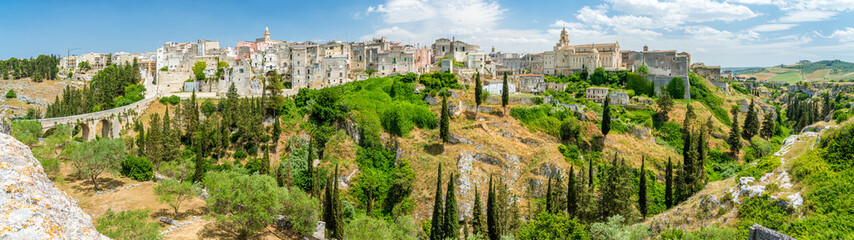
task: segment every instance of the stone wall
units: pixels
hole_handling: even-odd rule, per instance
[[[649,79],[653,82],[656,95],[659,95],[661,92],[661,88],[665,87],[675,76],[659,75],[647,75],[648,79]],[[681,78],[685,87],[684,95],[681,97],[686,100],[690,100],[690,84],[688,76],[684,75],[685,76],[677,76]],[[677,96],[671,96],[675,98]]]
[[[786,235],[767,228],[757,224],[755,224],[749,228],[749,233],[748,240],[795,240],[795,238],[790,237]]]

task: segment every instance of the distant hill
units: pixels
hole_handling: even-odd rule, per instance
[[[854,80],[854,63],[847,62],[839,60],[824,60],[816,62],[803,61],[790,65],[781,65],[764,68],[733,68],[736,76],[744,77],[748,78],[753,77],[761,81],[780,81],[792,83],[802,81],[827,81],[850,80]]]

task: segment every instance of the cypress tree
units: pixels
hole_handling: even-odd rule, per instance
[[[269,145],[262,146],[264,153],[261,163],[260,175],[261,174],[269,174],[270,172],[270,166]]]
[[[665,180],[666,184],[665,189],[665,202],[666,206],[668,209],[673,206],[673,173],[673,169],[672,162],[670,157],[668,157],[668,162],[666,167]]]
[[[475,121],[477,121],[477,116],[479,112],[479,107],[482,103],[483,99],[482,98],[482,87],[483,89],[482,83],[480,78],[479,69],[475,77],[475,101],[476,105],[475,116]]]
[[[460,227],[459,222],[459,217],[457,211],[457,205],[455,195],[454,178],[454,174],[452,173],[448,182],[444,213],[445,213],[443,220],[444,224],[443,235],[444,233],[444,238],[459,239],[459,231]]]
[[[164,115],[162,128],[161,132],[163,140],[161,141],[163,145],[164,156],[163,161],[171,161],[180,158],[180,131],[176,129],[174,131],[171,127],[172,122],[170,119],[169,108],[167,107]]]
[[[759,122],[757,114],[755,110],[754,100],[751,100],[751,104],[749,105],[749,109],[746,116],[744,124],[744,129],[742,135],[746,140],[750,140],[754,136],[758,134],[759,128]]]
[[[730,146],[730,151],[733,156],[737,156],[741,147],[740,139],[741,135],[738,122],[738,112],[736,109],[733,113],[733,120],[731,126],[730,134],[727,142]]]
[[[444,205],[442,200],[441,181],[442,177],[441,176],[442,172],[441,167],[440,163],[437,173],[437,180],[433,210],[431,225],[430,240],[440,240],[444,239],[443,230],[443,209]]]
[[[272,136],[271,138],[273,149],[274,154],[277,150],[278,142],[279,141],[282,130],[281,126],[280,117],[279,116],[275,116],[274,118],[274,122],[272,128]]]
[[[482,204],[480,199],[480,195],[476,184],[474,190],[475,195],[474,200],[474,204],[472,212],[472,232],[475,234],[487,234],[485,218],[483,214]]]
[[[593,159],[591,158],[589,159],[588,176],[588,187],[592,192],[594,182],[593,163]]]
[[[136,143],[138,151],[138,155],[143,156],[145,153],[145,144],[146,146],[145,139],[146,141],[145,129],[144,127],[141,123],[139,126],[139,132],[137,135]]]
[[[502,106],[504,110],[504,115],[506,116],[507,115],[506,108],[509,103],[509,86],[507,73],[505,71],[503,79],[502,94]]]
[[[570,171],[568,175],[567,194],[567,212],[570,217],[574,217],[577,216],[578,202],[576,189],[575,185],[576,179],[574,172],[574,167],[571,167]]]
[[[450,133],[449,128],[449,111],[447,103],[447,96],[443,96],[441,113],[440,134],[443,144],[449,142],[449,137]]]
[[[328,178],[325,185],[325,189],[323,206],[322,219],[326,224],[326,228],[328,232],[334,233],[335,229],[334,212],[333,202],[332,183],[332,178]],[[331,236],[333,234],[328,234]]]
[[[333,209],[332,213],[333,217],[333,222],[335,223],[332,237],[336,239],[344,239],[344,227],[343,216],[342,203],[339,195],[339,191],[337,182],[338,172],[338,164],[336,164],[335,170],[332,181],[333,187],[333,194],[332,203]]]
[[[553,213],[553,202],[554,200],[552,196],[552,179],[551,174],[548,179],[546,197],[546,206],[545,210],[549,213]]]
[[[495,187],[493,184],[492,175],[490,175],[489,184],[489,189],[487,199],[487,222],[488,238],[491,240],[500,240],[500,229],[497,216],[498,212],[496,208],[496,204]]]
[[[610,131],[610,126],[611,118],[609,102],[610,102],[610,94],[609,92],[606,96],[603,106],[603,110],[601,126],[601,131],[604,137],[607,137],[607,135]]]
[[[640,172],[639,184],[638,195],[638,208],[640,212],[643,219],[645,219],[647,212],[647,180],[645,168],[645,157],[642,156],[642,164]]]
[[[770,113],[766,113],[764,117],[764,121],[761,128],[760,135],[767,140],[768,139],[769,139],[774,135],[775,121]]]

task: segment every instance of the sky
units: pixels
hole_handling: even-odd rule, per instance
[[[42,54],[66,55],[66,49],[73,49],[72,54],[95,52],[153,52],[165,42],[188,42],[204,39],[220,41],[220,46],[235,46],[237,41],[251,41],[262,36],[264,27],[268,27],[274,40],[326,42],[331,40],[358,41],[385,36],[391,41],[423,46],[432,44],[437,38],[450,37],[477,45],[489,53],[492,47],[502,52],[537,53],[552,50],[563,27],[568,30],[571,44],[619,42],[622,50],[641,50],[645,44],[652,50],[674,50],[691,53],[692,61],[727,67],[769,66],[794,63],[800,60],[818,60],[837,59],[854,62],[854,0],[530,0],[521,1],[471,0],[391,0],[369,1],[364,0],[284,1],[162,1],[158,0],[138,1],[22,1],[0,0],[0,59],[33,57]]]

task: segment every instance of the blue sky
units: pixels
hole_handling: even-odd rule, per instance
[[[220,41],[222,46],[234,46],[238,40],[253,40],[261,35],[265,26],[269,26],[273,39],[293,41],[323,41],[334,40],[355,41],[382,36],[405,43],[429,45],[438,37],[452,37],[478,45],[488,51],[494,46],[497,51],[537,53],[549,50],[557,42],[560,29],[565,26],[569,31],[571,44],[619,41],[623,50],[639,50],[646,44],[652,49],[674,49],[691,53],[693,61],[726,67],[763,66],[793,63],[799,60],[841,59],[854,62],[854,0],[627,0],[581,1],[552,0],[504,1],[478,0],[280,1],[19,1],[0,0],[0,58],[27,57],[45,53],[64,54],[66,48],[82,48],[76,52],[151,52],[167,41],[181,42],[194,41],[200,38]]]

